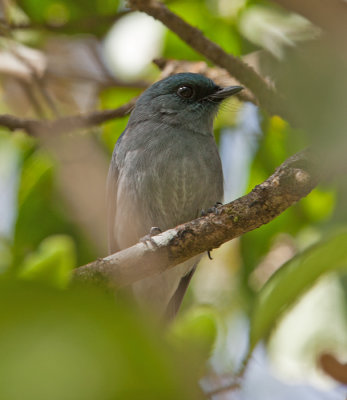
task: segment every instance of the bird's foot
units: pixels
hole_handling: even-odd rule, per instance
[[[152,238],[152,237],[157,235],[163,232],[162,231],[159,227],[151,227],[149,234],[148,234],[143,237],[139,239],[139,242],[145,243],[147,242],[151,242],[154,246],[158,246],[157,245]]]
[[[215,215],[219,215],[220,213],[219,207],[223,205],[221,202],[216,202],[214,206],[208,209],[207,212],[204,210],[201,211],[201,216],[205,216],[209,214],[210,213],[214,213]],[[213,260],[212,256],[211,255],[211,251],[213,250],[208,250],[207,253],[209,259],[212,260]]]
[[[159,234],[163,232],[162,231],[159,227],[151,227],[149,235],[151,236],[151,237]]]
[[[219,210],[220,208],[223,204],[220,202],[216,202],[215,205],[207,210],[208,213],[215,213],[213,214],[218,215],[220,214],[220,210]]]
[[[219,207],[223,205],[221,202],[216,202],[214,206],[210,208],[206,211],[203,208],[201,211],[200,216],[202,217],[207,215],[211,213],[214,213],[215,215],[219,215],[220,213]]]

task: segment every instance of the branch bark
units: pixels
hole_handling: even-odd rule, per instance
[[[271,221],[293,204],[309,193],[318,183],[320,179],[318,168],[319,162],[314,154],[309,150],[305,150],[289,158],[265,181],[256,187],[248,194],[230,203],[218,208],[216,213],[211,213],[206,216],[184,224],[153,237],[151,241],[144,243],[140,242],[129,248],[104,258],[99,259],[79,268],[75,272],[75,279],[84,281],[105,282],[110,286],[117,287],[127,285],[173,267],[194,256],[217,247],[226,242]]]
[[[44,134],[48,132],[57,134],[95,126],[103,123],[109,120],[122,117],[131,112],[136,102],[137,96],[130,101],[117,109],[109,110],[94,111],[89,113],[62,117],[51,120],[26,119],[7,114],[0,115],[0,126],[4,126],[13,131],[20,129],[24,130],[30,135]],[[206,63],[202,62],[195,63],[184,61],[159,59],[153,61],[159,68],[163,70],[160,79],[166,78],[174,73],[185,72],[189,72],[201,73],[222,84],[222,81],[232,84],[236,84],[239,82],[229,82],[231,78],[229,74],[223,69],[219,68],[208,68]],[[256,100],[250,92],[246,90],[237,95],[243,101],[249,101],[256,104]]]
[[[138,98],[133,98],[131,101],[116,109],[97,111],[78,115],[68,116],[51,120],[45,120],[25,119],[6,114],[0,116],[0,126],[4,126],[13,131],[21,128],[31,135],[35,135],[39,133],[61,133],[94,126],[115,118],[120,118],[131,112],[137,99]]]
[[[235,77],[239,82],[249,88],[258,100],[260,106],[270,113],[279,115],[285,119],[289,120],[290,116],[283,105],[282,99],[252,67],[245,63],[239,58],[225,52],[221,47],[204,36],[201,31],[187,23],[180,17],[171,11],[163,4],[154,0],[128,0],[132,9],[144,12],[160,21],[190,46],[215,64],[223,68],[228,71],[230,75]]]

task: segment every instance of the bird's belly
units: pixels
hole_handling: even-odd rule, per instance
[[[154,170],[144,179],[143,188],[139,194],[144,206],[144,213],[146,209],[152,226],[158,226],[160,229],[165,230],[198,217],[202,209],[206,209],[212,206],[221,199],[222,194],[217,188],[215,181],[223,178],[214,176],[210,170],[208,165],[204,165],[203,160],[184,157],[186,158],[179,158],[169,163],[163,163],[161,167]]]
[[[206,210],[217,202],[222,200],[223,192],[223,182],[222,171],[217,149],[211,135],[211,143],[203,141],[193,144],[189,147],[173,143],[169,146],[165,143],[154,148],[128,154],[125,166],[118,182],[117,214],[116,218],[115,235],[120,248],[128,247],[134,244],[142,237],[150,232],[151,227],[158,227],[163,231],[198,217],[202,209]]]

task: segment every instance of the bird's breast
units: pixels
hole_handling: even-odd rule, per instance
[[[199,216],[202,209],[206,209],[214,205],[217,201],[221,201],[223,192],[223,179],[221,165],[217,149],[213,137],[204,136],[189,138],[183,135],[176,135],[175,137],[171,137],[150,143],[138,154],[138,159],[136,163],[136,195],[143,211],[148,216],[151,226],[157,226],[164,230],[195,218]]]

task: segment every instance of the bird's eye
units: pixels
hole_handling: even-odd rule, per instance
[[[193,88],[189,86],[187,86],[181,85],[177,90],[177,94],[181,97],[187,99],[191,98],[193,97],[195,93]]]

